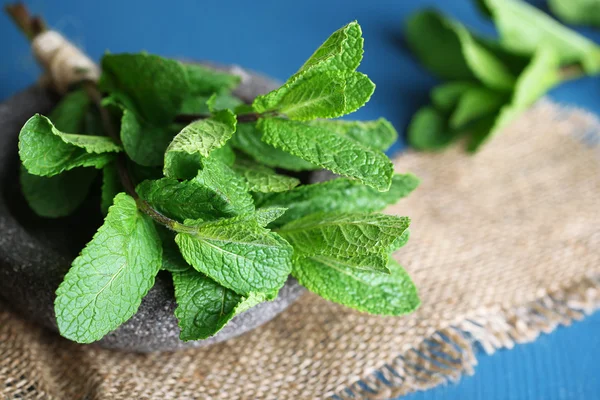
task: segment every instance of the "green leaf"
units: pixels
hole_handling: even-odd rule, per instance
[[[297,73],[292,76],[290,80],[297,78],[307,72],[339,70],[344,71],[353,71],[358,67],[362,59],[364,41],[362,37],[362,31],[359,25],[355,20],[335,32],[322,44],[304,64]]]
[[[233,110],[242,105],[244,105],[243,101],[236,97],[228,93],[214,93],[206,100],[206,105],[209,111],[213,112],[226,109]]]
[[[381,191],[388,191],[393,173],[393,165],[383,152],[368,148],[353,140],[318,127],[308,125],[298,122],[275,118],[264,118],[259,121],[258,127],[263,133],[263,141],[312,163],[341,175],[354,178]]]
[[[306,79],[300,79],[294,84],[290,86],[277,103],[274,108],[294,120],[308,120],[318,118],[332,118],[343,115],[346,107],[346,101],[345,90],[346,80],[344,74],[340,72],[331,71],[318,74]],[[255,100],[255,107],[258,112],[264,112],[269,111],[259,107]]]
[[[471,82],[452,81],[454,82],[443,83],[437,86],[431,91],[430,96],[433,104],[439,111],[450,112],[456,107],[464,93],[471,89],[478,87],[478,85]]]
[[[366,212],[381,211],[389,205],[395,204],[414,190],[419,184],[418,178],[411,174],[395,174],[392,179],[390,190],[386,192],[381,192],[352,180],[345,178],[339,178],[316,184],[303,185],[286,192],[269,194],[258,196],[256,203],[257,207],[287,207],[286,213],[276,221],[275,225],[281,225],[298,219],[310,214],[322,212],[327,213]]]
[[[410,231],[408,228],[405,232],[394,241],[391,247],[391,251],[395,251],[401,248],[407,244],[410,238]]]
[[[261,208],[256,210],[254,214],[245,214],[249,215],[256,220],[256,221],[260,226],[265,227],[269,224],[273,222],[283,216],[287,210],[287,208],[281,207],[267,207]]]
[[[168,217],[182,221],[186,219],[201,219],[210,220],[221,217],[229,217],[254,211],[253,199],[248,192],[246,182],[228,167],[221,164],[200,171],[194,179],[181,182],[175,179],[169,178],[142,182],[136,189],[137,193],[159,211]]]
[[[360,143],[365,146],[382,151],[386,150],[397,141],[398,135],[392,124],[383,118],[372,121],[363,121],[331,120],[319,120],[311,121],[309,125],[320,127],[336,133],[340,135],[346,136]]]
[[[185,127],[177,134],[168,147],[164,155],[164,171],[166,176],[177,176],[176,170],[182,170],[183,168],[177,164],[181,162],[189,162],[190,157],[187,155],[199,155],[203,157],[209,157],[212,151],[222,147],[232,136],[236,129],[236,116],[229,110],[223,110],[215,113],[211,118],[195,121]]]
[[[249,191],[266,193],[273,192],[279,192],[288,191],[299,185],[300,181],[296,178],[284,175],[277,174],[275,171],[261,164],[248,160],[241,159],[237,161],[233,168],[237,172],[249,183]]]
[[[231,90],[238,86],[241,81],[240,77],[205,66],[197,64],[185,64],[184,67],[189,83],[189,91],[191,95],[200,95],[209,96],[213,94]]]
[[[154,283],[154,279],[161,265],[161,244],[152,220],[137,209],[134,199],[124,194],[119,194],[110,208],[104,223],[75,260],[56,293],[55,312],[60,333],[65,337],[80,343],[90,343],[100,339],[109,332],[115,329],[135,314],[143,298]]]
[[[444,79],[470,81],[476,78],[487,86],[502,90],[510,90],[515,82],[515,78],[507,67],[491,52],[474,37],[469,32],[463,25],[456,21],[445,17],[436,11],[427,10],[416,13],[407,24],[406,34],[409,45],[422,64],[435,74]]]
[[[364,74],[354,71],[329,71],[304,77],[285,87],[285,91],[277,92],[277,99],[270,99],[269,108],[264,108],[261,96],[257,97],[253,105],[256,111],[262,113],[270,111],[277,111],[284,114],[292,120],[305,121],[320,118],[336,118],[354,112],[365,104],[374,92],[375,86],[371,80]]]
[[[108,212],[109,207],[113,204],[113,200],[119,192],[124,192],[120,179],[116,164],[115,163],[111,163],[106,165],[103,169],[103,175],[101,191],[101,209],[102,213],[106,215]]]
[[[69,215],[81,205],[87,196],[90,188],[97,174],[96,170],[89,168],[78,168],[50,177],[38,176],[28,173],[24,167],[20,168],[20,178],[21,188],[27,202],[36,214],[43,217],[54,218],[63,217]]]
[[[463,56],[461,43],[450,24],[439,12],[429,10],[414,13],[405,24],[405,37],[410,48],[417,58],[426,68],[439,77],[448,80],[458,80],[469,81],[474,80],[475,76]]]
[[[265,143],[261,139],[262,134],[256,127],[256,123],[241,123],[237,125],[237,129],[231,140],[233,147],[245,153],[250,156],[255,160],[269,167],[280,168],[292,171],[314,170],[319,168],[319,167]]]
[[[259,292],[267,294],[269,298],[274,298],[279,289],[283,286],[291,270],[292,247],[278,235],[259,225],[257,221],[243,217],[234,218],[208,222],[189,220],[184,221],[185,231],[181,230],[176,237],[176,241],[185,260],[197,270],[207,275],[222,285],[244,296],[248,295],[253,292]]]
[[[176,61],[144,53],[137,54],[106,54],[102,59],[102,75],[99,82],[99,86],[102,91],[107,92],[119,100],[126,106],[152,125],[164,126],[170,124],[179,111],[184,100],[190,93],[188,73],[182,64]]]
[[[375,90],[375,85],[368,77],[368,76],[359,72],[353,71],[347,73],[345,77],[346,85],[344,90],[345,102],[345,107],[342,114],[336,116],[340,116],[349,114],[357,110],[367,103]]]
[[[153,166],[162,165],[164,154],[176,132],[174,126],[158,126],[149,124],[140,118],[133,112],[124,108],[121,123],[121,130],[120,134],[124,149],[129,157],[137,163],[143,166]]]
[[[74,133],[85,132],[85,128],[86,116],[91,105],[91,101],[84,89],[77,89],[66,94],[48,115],[49,118],[57,129],[63,132]]]
[[[408,128],[408,132],[407,137],[410,144],[413,148],[420,150],[439,150],[448,146],[456,137],[456,133],[449,129],[448,122],[441,112],[430,106],[427,106],[422,108],[413,116]]]
[[[364,213],[322,213],[312,214],[289,223],[278,229],[278,233],[293,246],[295,254],[306,256],[320,255],[346,258],[359,255],[376,254],[387,254],[392,245],[408,228],[410,224],[410,218],[362,212]]]
[[[502,45],[506,48],[518,53],[532,55],[541,47],[550,47],[559,55],[561,64],[581,62],[587,73],[592,74],[600,72],[600,48],[592,41],[564,26],[533,6],[523,1],[511,0],[485,0],[485,3],[492,14],[496,26],[499,32]]]
[[[449,120],[449,125],[451,129],[457,129],[465,127],[468,124],[484,116],[497,113],[500,109],[510,98],[504,93],[494,91],[484,87],[476,87],[469,89],[463,94]]]
[[[104,137],[64,133],[55,128],[51,121],[47,117],[37,114],[27,121],[21,130],[19,137],[19,154],[23,164],[31,174],[43,176],[52,176],[77,167],[90,167],[101,168],[113,159],[114,153],[122,150],[110,138]]]
[[[480,147],[501,130],[514,120],[540,98],[552,87],[560,82],[559,69],[559,60],[558,56],[552,48],[546,47],[542,47],[536,53],[530,63],[519,77],[510,103],[504,106],[497,117],[492,119],[485,118],[471,129],[471,140],[468,146],[467,150],[471,152],[476,152]]]
[[[499,90],[510,91],[515,83],[516,78],[495,54],[489,51],[474,38],[464,26],[456,21],[451,21],[454,31],[461,43],[462,53],[469,67],[477,78],[488,87]]]
[[[550,10],[562,20],[570,24],[581,25],[600,26],[600,1],[596,0],[549,0],[548,3]]]
[[[266,300],[267,296],[261,293],[252,293],[244,297],[224,287],[202,274],[192,269],[172,273],[177,305],[175,314],[179,321],[179,327],[181,328],[180,339],[184,341],[205,339],[215,335],[235,316]]]
[[[365,312],[373,314],[398,316],[412,312],[421,304],[414,284],[404,269],[392,260],[389,265],[390,274],[384,274],[358,270],[341,262],[317,260],[313,257],[295,257],[293,275],[301,284],[311,291],[328,300]]]
[[[361,29],[357,23],[353,22],[334,33],[282,87],[264,95],[257,97],[253,103],[253,107],[256,112],[263,113],[271,111],[277,111],[284,114],[293,120],[305,121],[320,118],[336,118],[355,111],[366,103],[374,92],[375,86],[366,75],[355,71],[361,61],[363,52],[363,42]]]

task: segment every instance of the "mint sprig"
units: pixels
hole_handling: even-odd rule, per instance
[[[424,10],[416,13],[406,22],[405,31],[407,42],[417,58],[427,69],[445,81],[431,91],[431,104],[424,107],[415,114],[408,128],[408,141],[416,149],[433,151],[442,149],[464,137],[468,152],[475,152],[483,145],[554,86],[567,79],[573,78],[573,71],[578,75],[600,73],[600,46],[562,25],[541,11],[521,0],[477,0],[478,5],[494,22],[499,34],[499,39],[490,39],[471,32],[461,23],[433,10]]]
[[[362,311],[396,316],[414,310],[420,302],[409,276],[392,261],[391,253],[407,243],[409,218],[374,213],[408,195],[419,183],[411,174],[394,174],[393,165],[384,153],[397,138],[396,130],[386,120],[366,121],[327,120],[353,112],[368,101],[375,87],[366,75],[356,71],[364,54],[361,27],[354,21],[334,33],[282,87],[255,99],[237,99],[231,93],[240,78],[200,66],[190,65],[148,54],[106,54],[102,60],[103,74],[97,86],[90,82],[63,98],[49,119],[36,114],[20,131],[19,152],[24,167],[21,179],[26,199],[38,214],[49,217],[66,216],[82,203],[100,168],[102,172],[101,209],[107,216],[96,234],[77,257],[57,292],[55,307],[60,334],[82,344],[98,340],[133,316],[160,269],[172,274],[182,340],[197,340],[213,336],[235,316],[264,301],[274,299],[291,274],[309,289],[325,298]],[[325,183],[307,184],[299,171],[308,171],[325,168],[344,176]]]

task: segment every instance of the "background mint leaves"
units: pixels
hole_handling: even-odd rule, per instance
[[[189,65],[148,54],[106,54],[102,61],[103,73],[97,88],[90,82],[66,95],[48,118],[36,114],[27,122],[20,133],[21,181],[26,199],[37,214],[57,218],[73,212],[92,190],[100,195],[100,209],[106,216],[102,226],[74,262],[57,292],[55,308],[59,330],[64,337],[83,343],[95,342],[133,316],[161,269],[172,276],[177,307],[175,311],[183,340],[201,340],[217,334],[233,317],[265,301],[274,300],[292,272],[305,286],[328,299],[365,311],[397,316],[414,309],[419,304],[413,284],[401,268],[392,263],[390,254],[408,241],[408,218],[374,213],[408,195],[419,183],[411,174],[394,174],[393,165],[384,153],[397,139],[397,132],[386,120],[366,121],[326,120],[351,113],[366,104],[376,87],[366,75],[356,71],[363,57],[362,28],[354,21],[335,32],[283,86],[246,104],[231,93],[241,78],[203,66]],[[305,172],[325,168],[345,177],[313,185]]]
[[[562,67],[574,67],[588,74],[600,73],[600,46],[562,25],[541,11],[521,0],[477,0],[478,5],[494,22],[499,33],[499,40],[494,40],[471,33],[466,27],[436,11],[424,10],[416,13],[406,22],[405,33],[409,46],[419,61],[434,74],[446,81],[431,91],[431,104],[424,107],[415,114],[408,128],[408,138],[411,145],[420,150],[438,150],[444,148],[461,137],[466,137],[467,151],[475,152],[507,124],[523,112],[555,85],[566,79],[561,72]]]

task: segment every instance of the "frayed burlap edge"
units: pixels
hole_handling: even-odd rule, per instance
[[[499,349],[512,349],[515,345],[533,342],[543,333],[548,334],[560,326],[569,326],[600,309],[600,275],[593,274],[556,290],[544,290],[534,302],[518,307],[477,310],[467,317],[460,318],[448,326],[437,331],[411,348],[404,350],[392,361],[385,364],[365,377],[334,393],[328,393],[327,397],[334,400],[361,399],[377,400],[393,398],[417,391],[425,391],[440,385],[458,382],[463,375],[474,375],[477,364],[476,353],[481,350],[491,356]],[[537,103],[535,107],[550,108],[555,112],[555,121],[560,122],[577,120],[578,126],[586,128],[571,133],[574,138],[593,148],[597,148],[600,158],[600,121],[596,115],[577,107],[557,104],[546,98]]]
[[[475,312],[470,316],[457,321],[449,326],[439,330],[416,346],[404,352],[392,361],[341,391],[329,397],[333,399],[389,399],[415,391],[427,390],[446,383],[458,381],[464,374],[473,375],[477,361],[476,354],[479,348],[489,355],[501,349],[511,349],[517,344],[532,342],[542,333],[552,333],[559,325],[567,326],[600,309],[600,275],[583,278],[574,284],[555,291],[549,291],[536,301],[522,307],[492,310],[488,309]]]

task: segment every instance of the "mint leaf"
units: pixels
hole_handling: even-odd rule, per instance
[[[316,213],[293,221],[278,229],[278,233],[292,245],[296,254],[303,256],[321,255],[347,258],[358,255],[377,254],[387,254],[392,244],[409,228],[410,220],[406,217],[399,217],[382,214],[360,213]]]
[[[114,153],[120,151],[120,147],[107,137],[71,134],[62,132],[55,128],[51,121],[47,117],[37,114],[28,120],[20,131],[19,140],[19,154],[23,164],[31,174],[43,176],[52,176],[77,167],[90,167],[101,168],[113,159]]]
[[[485,143],[498,132],[531,106],[536,101],[546,93],[552,87],[560,82],[559,69],[559,60],[558,56],[552,48],[546,47],[541,47],[536,53],[530,63],[521,74],[516,84],[510,103],[504,106],[496,117],[492,119],[488,118],[481,121],[475,126],[471,128],[471,134],[472,138],[468,146],[467,150],[471,152],[475,152]]]
[[[153,286],[155,277],[161,265],[161,245],[152,220],[138,210],[134,200],[125,194],[119,194],[110,208],[104,223],[75,260],[56,293],[55,310],[59,330],[62,336],[80,343],[89,343],[98,340],[134,315],[146,293]]]
[[[113,200],[117,194],[124,191],[120,179],[116,164],[114,162],[106,165],[103,169],[103,175],[101,191],[101,209],[102,213],[106,215],[108,212],[109,207],[113,204]]]
[[[398,135],[392,124],[383,118],[372,121],[363,121],[331,120],[319,120],[311,121],[309,125],[320,127],[336,133],[342,135],[346,136],[360,143],[365,146],[375,149],[383,151],[387,150],[390,146],[396,142]]]
[[[38,176],[28,173],[24,167],[20,168],[20,182],[22,191],[27,202],[36,214],[43,217],[54,218],[63,217],[69,215],[81,205],[87,196],[94,180],[97,175],[97,171],[90,168],[78,168],[50,177]]]
[[[298,219],[310,214],[322,212],[329,213],[366,212],[381,211],[389,205],[395,204],[402,198],[407,196],[419,185],[419,180],[414,175],[408,174],[403,175],[397,174],[392,177],[392,183],[389,192],[381,192],[352,180],[345,178],[339,178],[315,184],[303,185],[286,192],[256,196],[256,207],[284,207],[288,210],[281,218],[277,219],[276,224],[281,225]]]
[[[291,261],[292,249],[289,244],[276,234],[261,226],[254,220],[243,217],[238,217],[211,222],[188,220],[184,222],[185,230],[180,230],[175,239],[185,260],[197,270],[205,274],[219,283],[241,295],[246,296],[253,292],[259,292],[267,294],[272,299],[284,284],[291,270]]]
[[[451,129],[457,129],[462,128],[474,121],[484,116],[497,113],[504,104],[509,100],[506,94],[497,92],[484,87],[475,87],[466,91],[460,99],[449,121],[449,125]]]
[[[433,104],[438,110],[446,112],[451,112],[457,105],[464,93],[471,89],[478,87],[477,83],[456,81],[454,82],[443,83],[437,86],[431,91],[430,96]]]
[[[567,23],[571,24],[580,25],[600,26],[600,3],[596,0],[549,0],[548,3],[550,10],[562,20]]]
[[[408,128],[408,141],[413,148],[420,150],[439,150],[446,147],[456,138],[457,134],[448,127],[448,123],[443,114],[431,106],[427,106],[422,108],[413,116]]]
[[[347,73],[345,76],[345,81],[346,85],[344,90],[345,102],[345,107],[342,114],[336,115],[336,117],[352,113],[360,108],[367,103],[374,92],[375,88],[375,84],[368,78],[368,76],[359,72],[353,71]]]
[[[296,74],[289,78],[287,82],[282,87],[267,94],[257,97],[252,105],[258,113],[276,109],[281,105],[282,99],[294,90],[298,93],[291,96],[297,101],[299,97],[307,98],[309,92],[313,98],[321,97],[311,92],[318,92],[324,78],[314,78],[319,75],[330,76],[331,78],[345,76],[356,69],[360,63],[363,53],[363,42],[361,29],[357,22],[352,22],[332,34],[315,52],[305,63]],[[338,113],[344,111],[345,107],[336,96],[335,106]],[[345,81],[338,78],[336,83],[331,82],[330,85],[345,86]],[[303,79],[309,81],[312,79],[313,84],[302,83]],[[337,92],[341,89],[329,88],[331,92]],[[303,119],[311,119],[306,111]],[[287,104],[292,104],[292,101],[288,99]],[[318,116],[322,118],[329,118],[326,116]],[[335,98],[331,94],[330,98]]]
[[[560,58],[560,63],[565,64],[581,62],[587,73],[592,74],[600,72],[600,48],[592,41],[564,26],[533,6],[523,1],[507,0],[485,0],[484,2],[491,14],[500,35],[501,44],[508,49],[521,54],[532,55],[541,47],[551,47]]]
[[[244,178],[249,184],[248,190],[254,192],[260,192],[264,193],[289,191],[300,184],[299,180],[293,177],[278,174],[273,170],[260,164],[247,160],[241,159],[233,166],[234,170]]]
[[[452,80],[470,81],[476,78],[489,87],[502,90],[510,90],[514,84],[515,78],[510,71],[495,54],[482,45],[477,38],[474,38],[464,26],[458,22],[445,17],[436,11],[426,10],[413,15],[407,24],[406,34],[408,43],[412,50],[423,65],[435,74],[442,78]]]
[[[304,64],[290,79],[291,81],[307,72],[339,70],[346,71],[353,71],[358,67],[362,59],[364,41],[362,37],[362,31],[359,25],[355,20],[335,32],[324,42]]]
[[[258,122],[258,127],[263,133],[263,141],[312,163],[341,175],[354,178],[381,191],[388,191],[393,173],[393,164],[382,152],[368,148],[353,140],[318,127],[308,125],[298,122],[275,118],[263,118]]]
[[[293,275],[301,284],[311,291],[328,300],[365,312],[373,314],[398,316],[412,312],[421,304],[414,284],[404,269],[392,260],[389,265],[390,274],[380,274],[367,271],[360,271],[343,263],[330,260],[325,261],[311,257],[294,257]]]
[[[436,11],[427,10],[414,13],[405,24],[405,37],[411,50],[425,67],[437,76],[443,79],[469,81],[474,80],[475,76],[462,54],[461,42],[446,19]]]
[[[474,74],[482,83],[491,88],[499,90],[510,91],[515,83],[515,77],[510,71],[496,55],[478,42],[463,25],[456,21],[450,21],[455,33],[458,37],[461,44],[462,52],[467,64]]]
[[[185,127],[177,134],[168,147],[164,155],[164,167],[165,175],[169,176],[173,176],[174,169],[180,169],[177,165],[181,156],[189,161],[188,155],[193,155],[198,154],[203,157],[208,157],[215,150],[222,147],[231,137],[236,129],[236,116],[229,110],[223,110],[215,113],[211,118],[195,121]]]
[[[276,109],[290,118],[294,120],[308,120],[318,118],[332,118],[343,115],[346,107],[346,101],[345,90],[346,80],[344,74],[337,72],[325,72],[306,79],[302,79],[290,87],[277,104]],[[258,108],[257,108],[258,112],[269,111]]]
[[[185,64],[184,67],[189,83],[189,91],[191,95],[202,95],[209,96],[213,94],[231,90],[238,86],[241,81],[241,77],[216,70],[216,69],[197,64]]]
[[[188,73],[182,64],[176,61],[145,53],[137,54],[106,54],[102,59],[102,75],[99,82],[100,89],[112,95],[150,124],[160,126],[169,125],[178,112],[184,100],[190,93],[188,77]]]
[[[182,221],[186,219],[212,219],[222,217],[229,217],[254,211],[253,199],[248,192],[246,182],[225,164],[214,163],[200,172],[194,179],[181,182],[175,179],[167,178],[142,182],[136,189],[137,193],[160,212],[171,218]]]
[[[267,207],[261,208],[256,210],[254,214],[248,214],[255,219],[260,226],[265,227],[272,222],[278,219],[283,215],[284,215],[287,209],[282,207]]]
[[[91,100],[87,94],[83,89],[78,89],[67,93],[53,109],[48,116],[58,130],[70,133],[78,133],[86,131],[86,117],[91,104]]]
[[[129,157],[137,163],[143,166],[156,166],[162,164],[165,151],[176,133],[174,125],[169,127],[152,125],[139,118],[135,113],[127,109],[124,109],[121,121],[121,130],[120,134],[124,149]]]
[[[391,247],[391,251],[395,251],[401,248],[407,244],[410,238],[410,231],[408,228],[405,232],[394,241]]]
[[[266,296],[262,294],[251,293],[246,297],[240,296],[233,291],[222,286],[206,276],[192,269],[172,273],[175,290],[175,297],[177,304],[175,314],[179,321],[179,327],[181,328],[180,339],[184,341],[205,339],[214,335],[218,332],[235,316],[266,300]]]
[[[269,167],[280,168],[292,171],[314,170],[319,168],[319,167],[265,143],[261,139],[262,134],[256,127],[256,123],[241,123],[237,125],[237,129],[231,140],[233,147],[247,154],[257,161]]]
[[[304,121],[320,118],[336,118],[355,111],[366,103],[374,92],[375,86],[366,75],[353,71],[329,71],[300,78],[285,87],[283,91],[277,92],[277,98],[269,98],[269,109],[263,105],[264,101],[261,96],[257,97],[253,105],[257,112],[278,111],[293,120]]]
[[[234,110],[240,106],[245,105],[243,101],[236,97],[228,93],[214,93],[207,99],[206,104],[208,111],[213,112],[227,109]]]

